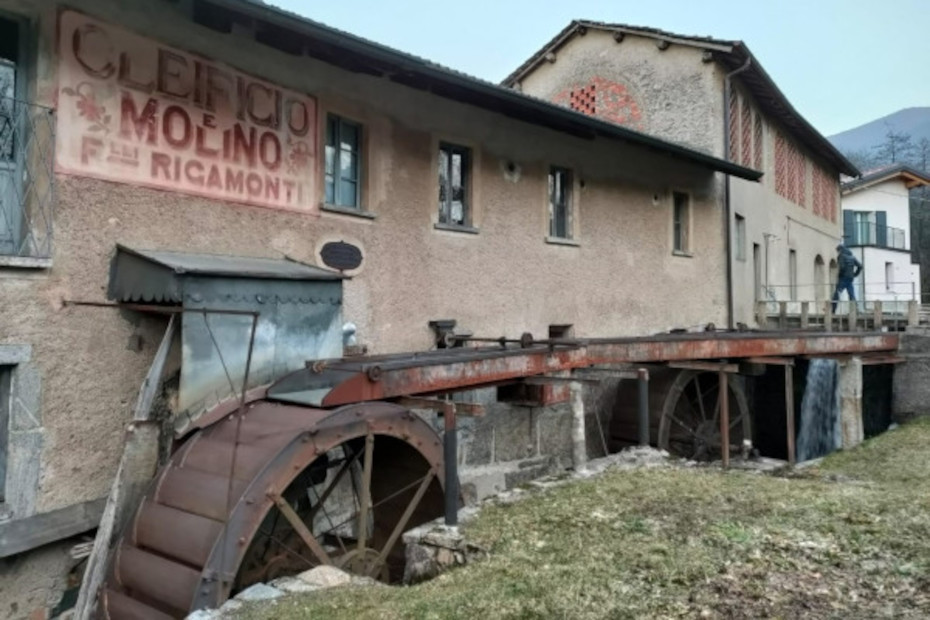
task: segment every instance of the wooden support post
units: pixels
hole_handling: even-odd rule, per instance
[[[908,326],[915,327],[919,325],[919,305],[917,301],[913,299],[908,301]]]
[[[573,466],[576,471],[585,471],[587,467],[587,455],[584,406],[583,397],[583,384],[580,382],[572,382],[570,385],[570,396],[572,415],[572,452]]]
[[[795,416],[794,395],[793,372],[793,366],[784,366],[785,376],[786,425],[788,461],[790,465],[796,464],[795,433]]]
[[[853,332],[858,331],[858,303],[855,301],[849,301],[849,311],[847,317],[847,325],[848,331]]]
[[[833,323],[832,302],[827,300],[824,304],[824,328],[826,332],[832,332],[833,327]]]
[[[783,330],[787,328],[787,301],[779,301],[779,312],[778,327]]]
[[[720,426],[721,448],[722,465],[724,469],[729,467],[730,448],[729,443],[729,412],[728,389],[728,374],[721,370],[718,374],[719,389],[718,396],[718,400],[720,407]]]
[[[881,331],[883,324],[883,310],[881,301],[877,300],[873,302],[873,326],[875,331]]]
[[[800,325],[802,329],[809,329],[809,318],[810,302],[804,300],[801,304],[801,312]]]

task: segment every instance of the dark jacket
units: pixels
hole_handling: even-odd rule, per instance
[[[839,278],[850,279],[857,277],[863,268],[861,264],[847,247],[839,251],[838,260],[838,274]]]

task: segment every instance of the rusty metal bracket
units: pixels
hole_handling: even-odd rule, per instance
[[[419,409],[427,409],[443,413],[449,405],[453,406],[456,414],[477,417],[482,417],[486,414],[486,410],[484,406],[479,404],[443,400],[420,397],[402,397],[393,401],[402,406]]]

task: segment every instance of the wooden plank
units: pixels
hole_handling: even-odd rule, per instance
[[[134,422],[128,427],[122,455],[109,493],[91,554],[88,560],[73,616],[77,620],[89,620],[93,615],[98,591],[103,583],[107,561],[113,546],[129,517],[134,511],[147,483],[156,472],[158,464],[158,442],[160,431],[159,424],[150,421],[151,407],[158,384],[161,378],[177,325],[176,315],[172,315],[152,363],[140,389],[133,415]]]
[[[57,510],[7,522],[0,524],[0,558],[8,557],[53,542],[90,531],[98,526],[106,503],[106,497],[81,503]]]

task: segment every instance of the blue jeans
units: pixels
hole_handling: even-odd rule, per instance
[[[849,278],[839,277],[837,283],[832,299],[832,312],[836,311],[837,302],[841,293],[843,290],[847,291],[849,300],[851,301],[855,301],[855,296],[853,282],[853,278]]]

